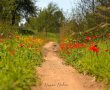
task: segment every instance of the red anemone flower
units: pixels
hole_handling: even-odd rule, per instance
[[[85,40],[86,39],[88,41],[92,40],[91,39],[91,37],[90,36],[86,36]]]
[[[77,43],[73,46],[76,48],[80,48],[84,46],[83,44]]]
[[[62,50],[66,49],[66,45],[67,44],[63,43],[61,44],[60,45],[60,46]]]
[[[91,45],[95,45],[95,43],[94,42],[90,42]]]
[[[110,39],[110,33],[108,34],[107,35],[108,39]]]
[[[95,45],[96,46],[90,46],[89,49],[90,50],[97,53],[99,52],[99,48]]]
[[[24,47],[26,45],[22,44],[19,44],[20,47]]]
[[[93,37],[92,35],[92,39],[96,39],[98,37],[94,35]]]

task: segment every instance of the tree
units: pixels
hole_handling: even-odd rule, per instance
[[[0,9],[1,17],[5,17],[3,19],[11,18],[11,23],[13,26],[16,22],[17,17],[22,17],[26,18],[27,21],[28,19],[28,17],[32,15],[32,16],[36,14],[36,10],[35,1],[31,0],[7,0],[9,1],[5,0],[1,0],[0,4],[1,6],[0,5],[1,11]]]
[[[98,1],[100,5],[97,7],[97,11],[95,15],[101,20],[102,20],[103,24],[105,22],[106,23],[110,23],[110,0],[96,0]]]
[[[63,13],[56,4],[52,3],[50,3],[47,8],[45,8],[38,13],[37,17],[33,18],[34,17],[30,17],[30,24],[34,27],[39,31],[40,31],[49,32],[47,31],[52,32],[59,32],[59,30],[60,26],[64,19],[64,17]],[[33,22],[31,21],[35,21],[36,22],[32,25]]]

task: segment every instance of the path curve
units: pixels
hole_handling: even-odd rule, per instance
[[[56,53],[54,49],[56,48],[53,48],[57,46],[57,44],[55,45],[54,46],[55,42],[50,42],[48,43],[44,46],[44,49],[47,50],[43,52],[45,52],[45,61],[42,65],[41,67],[37,68],[37,72],[39,75],[41,79],[42,84],[40,85],[42,86],[36,87],[38,88],[34,87],[33,86],[32,90],[103,90],[103,88],[102,84],[101,84],[97,82],[95,82],[95,80],[91,77],[80,74],[72,67],[71,66],[67,66],[64,64],[63,64],[64,62]]]

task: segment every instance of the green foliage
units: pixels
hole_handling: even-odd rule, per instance
[[[64,16],[62,12],[58,7],[56,4],[50,3],[47,8],[45,8],[39,12],[37,17],[31,17],[29,21],[29,24],[26,25],[29,26],[33,29],[40,31],[49,32],[47,31],[52,32],[59,32],[59,29],[63,20],[64,20]]]
[[[11,35],[10,32],[17,34],[18,34],[19,27],[15,25],[11,26],[10,27],[9,23],[6,23],[0,22],[0,34],[4,36],[5,37],[9,37]]]
[[[51,33],[49,32],[45,33],[39,32],[38,34],[37,32],[37,37],[42,38],[43,38],[47,41],[51,41],[60,42],[59,34],[55,33]]]
[[[31,15],[29,16],[37,14],[36,13],[36,8],[33,0],[7,0],[9,1],[5,0],[1,0],[0,3],[0,9],[1,7],[0,14],[0,20],[4,21],[7,22],[5,21],[11,22],[12,25],[16,23],[17,24],[19,23],[15,21],[18,20],[16,21],[20,21],[20,17],[24,17],[24,18],[28,19],[28,15]]]

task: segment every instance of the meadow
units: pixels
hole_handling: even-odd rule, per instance
[[[0,36],[0,90],[30,90],[31,86],[37,85],[36,84],[36,82],[39,86],[40,80],[36,74],[36,67],[41,65],[42,59],[41,48],[42,44],[43,46],[44,40],[33,36],[21,35],[16,34],[11,32],[9,32],[7,36],[8,37],[4,37],[1,33]]]
[[[86,75],[89,75],[95,78],[96,80],[101,81],[105,84],[108,85],[110,85],[110,46],[109,48],[110,44],[110,33],[105,33],[107,34],[103,36],[103,37],[99,35],[95,36],[97,35],[94,36],[89,33],[85,33],[83,36],[79,36],[82,37],[81,40],[82,41],[75,41],[76,39],[74,41],[74,36],[72,35],[69,37],[63,40],[62,41],[60,45],[61,48],[60,53],[61,57],[65,59],[65,63],[69,65],[71,65],[77,69],[78,71]]]
[[[0,3],[0,90],[30,90],[31,87],[35,85],[39,85],[40,84],[40,80],[38,75],[36,72],[36,68],[42,64],[43,60],[43,56],[41,52],[42,50],[42,46],[47,42],[52,41],[56,42],[60,44],[60,55],[65,61],[65,63],[74,67],[80,72],[83,74],[92,76],[93,77],[100,82],[102,82],[108,86],[110,87],[110,0],[72,0],[74,1],[78,1],[78,3],[73,4],[70,2],[71,6],[71,10],[70,11],[61,9],[57,3],[53,2],[48,3],[47,7],[41,8],[36,4],[39,3],[35,0],[1,0]],[[62,5],[66,2],[64,1],[63,1],[61,5]]]

